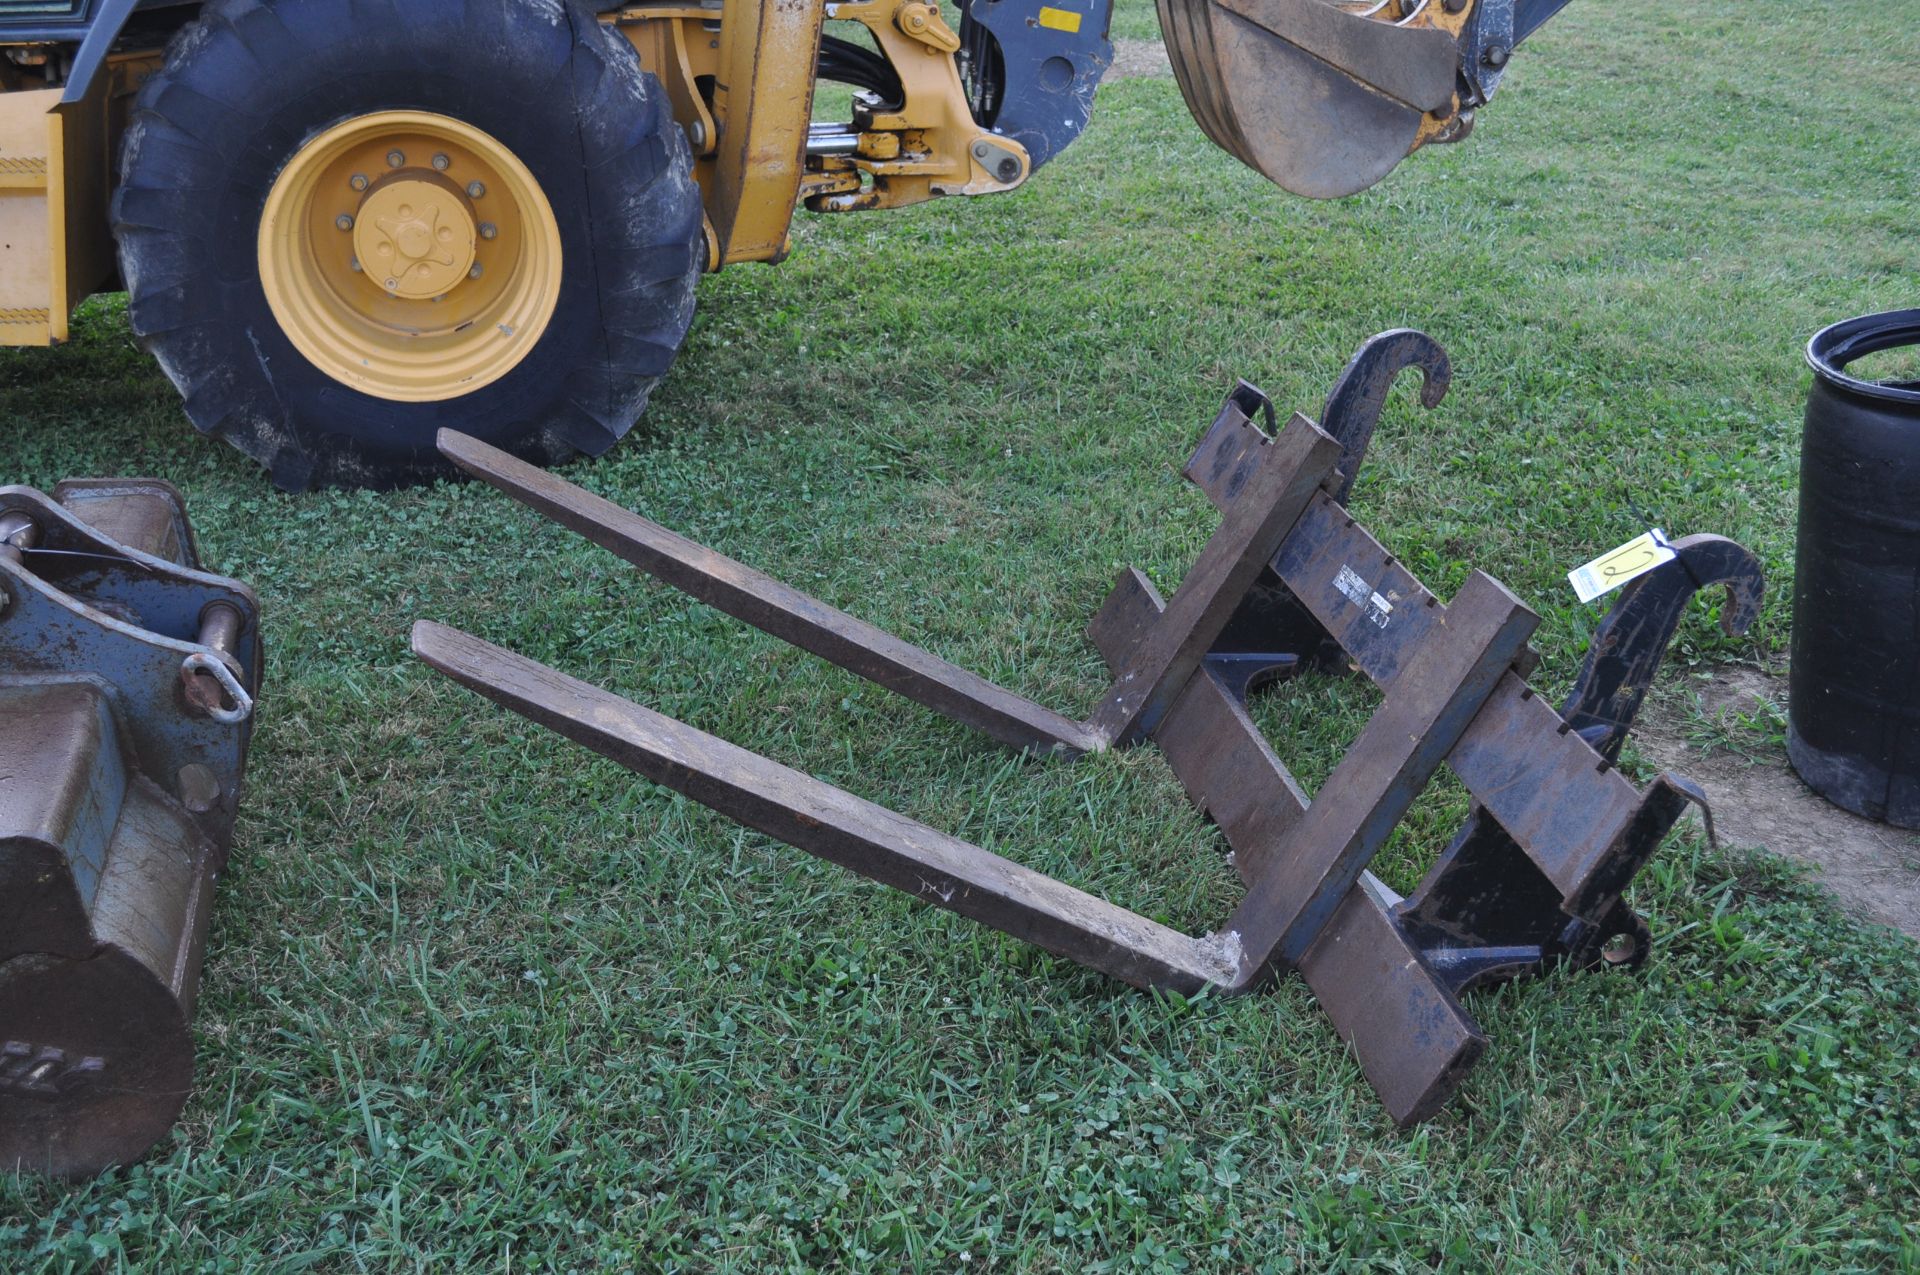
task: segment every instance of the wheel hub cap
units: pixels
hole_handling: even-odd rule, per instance
[[[391,294],[411,300],[441,296],[467,278],[476,256],[477,227],[468,203],[451,182],[424,174],[394,178],[367,193],[354,224],[354,249],[364,269]]]
[[[530,169],[501,140],[462,120],[430,112],[392,110],[358,115],[319,131],[288,158],[264,200],[256,246],[261,289],[281,333],[315,368],[348,388],[394,402],[441,402],[472,393],[511,373],[539,343],[558,306],[563,279],[560,228],[552,207]]]

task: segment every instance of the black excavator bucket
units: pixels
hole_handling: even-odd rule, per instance
[[[1489,96],[1511,45],[1512,0],[1370,0],[1347,5],[1329,0],[1156,0],[1171,64],[1193,116],[1215,143],[1287,190],[1314,199],[1355,194],[1384,177],[1411,151],[1428,142],[1458,140],[1471,125],[1471,108]],[[1505,22],[1495,31],[1491,10],[1505,3]]]

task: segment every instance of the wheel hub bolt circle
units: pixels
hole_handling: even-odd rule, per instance
[[[281,330],[314,367],[338,383],[395,403],[440,402],[496,381],[519,363],[557,310],[561,291],[561,225],[538,180],[510,147],[463,120],[429,111],[395,110],[355,114],[307,140],[274,178],[257,221],[257,259],[266,302]],[[495,185],[506,209],[489,207],[484,236],[479,203]],[[490,259],[483,265],[476,259],[483,244]]]
[[[365,197],[354,226],[356,256],[374,262],[388,292],[405,300],[425,300],[440,296],[469,274],[478,237],[477,225],[457,188],[444,178],[414,169],[406,176],[390,180]]]

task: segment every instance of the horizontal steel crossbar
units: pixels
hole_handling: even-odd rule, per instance
[[[1594,914],[1612,903],[1599,878],[1647,806],[1671,804],[1660,782],[1642,794],[1532,690],[1516,671],[1503,676],[1447,760],[1457,777],[1558,888],[1570,915]],[[1435,627],[1445,622],[1447,609],[1329,494],[1322,492],[1311,502],[1271,564],[1272,571],[1364,674],[1383,689],[1395,683],[1406,660],[1423,647]],[[1221,508],[1231,508],[1238,498],[1216,475],[1232,472],[1263,444],[1258,426],[1240,413],[1222,413],[1197,450],[1186,472]]]

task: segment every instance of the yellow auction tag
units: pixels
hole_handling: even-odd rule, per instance
[[[1568,578],[1581,602],[1588,602],[1677,557],[1677,553],[1667,541],[1663,531],[1656,528],[1569,572]]]
[[[1070,33],[1078,33],[1081,27],[1082,17],[1080,13],[1053,7],[1041,7],[1038,16],[1038,24],[1042,27]]]

